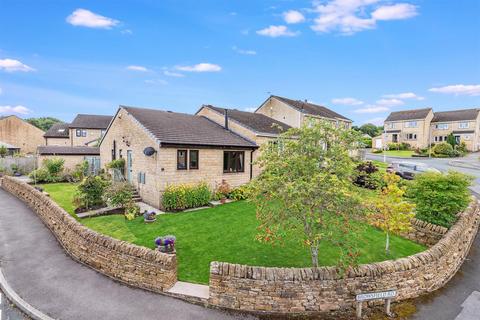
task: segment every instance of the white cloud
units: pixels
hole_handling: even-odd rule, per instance
[[[222,69],[219,65],[210,63],[201,63],[191,66],[176,66],[176,69],[181,71],[190,72],[218,72],[222,70]]]
[[[0,70],[2,70],[8,72],[16,72],[14,71],[29,72],[34,71],[36,70],[27,65],[19,61],[14,59],[10,59],[6,58],[7,59],[0,59]]]
[[[404,105],[404,103],[402,100],[396,99],[381,99],[376,101],[376,104],[380,106],[388,107],[392,107]]]
[[[372,18],[376,20],[398,20],[407,19],[418,15],[417,6],[406,3],[398,3],[398,4],[382,6],[378,8],[372,12]]]
[[[370,123],[375,125],[380,126],[384,124],[385,117],[384,119],[384,117],[376,117],[365,121],[364,124]]]
[[[146,84],[155,85],[166,85],[169,83],[165,80],[161,79],[149,79],[144,81]]]
[[[310,27],[315,31],[320,33],[339,32],[347,35],[366,30],[376,28],[377,21],[382,20],[392,20],[407,19],[417,15],[417,7],[409,4],[403,3],[378,7],[374,10],[373,6],[382,0],[331,0],[327,2],[314,1],[314,7],[313,11],[319,15],[314,19],[314,24]]]
[[[375,105],[369,105],[365,107],[358,109],[353,112],[358,113],[376,113],[388,111],[390,110],[388,107]]]
[[[404,92],[406,93],[391,94],[387,94],[382,96],[382,97],[392,99],[412,99],[419,100],[423,100],[426,98],[416,95],[415,93],[409,92]]]
[[[480,95],[480,84],[478,85],[470,85],[459,84],[455,85],[450,85],[441,87],[431,88],[428,90],[431,92],[450,94],[459,95],[463,95],[476,96]]]
[[[31,110],[25,107],[20,105],[14,106],[6,105],[8,106],[0,106],[0,114],[3,113],[11,113],[24,114],[28,114],[32,111]]]
[[[137,65],[129,65],[131,66],[127,66],[126,69],[129,70],[134,71],[145,72],[149,71],[146,67]]]
[[[92,28],[96,28],[109,29],[119,24],[119,21],[111,18],[96,14],[88,10],[84,9],[77,9],[70,15],[66,19],[67,22],[75,26],[80,26]]]
[[[256,55],[257,53],[257,52],[253,50],[249,50],[241,49],[235,46],[233,46],[232,49],[233,50],[238,53],[240,54],[247,55]]]
[[[172,77],[178,77],[176,78],[184,77],[184,75],[180,73],[168,71],[168,70],[163,71],[164,75]]]
[[[300,12],[296,10],[289,10],[291,11],[284,12],[283,15],[285,22],[289,24],[294,24],[303,22],[306,20],[304,15]]]
[[[333,104],[344,105],[352,105],[350,106],[360,105],[364,103],[364,102],[355,98],[348,97],[346,98],[335,98],[331,100]]]
[[[249,112],[253,112],[257,110],[257,107],[248,107],[243,109],[245,110],[243,111]]]
[[[125,29],[120,32],[123,34],[129,35],[133,34],[133,31],[129,29]]]
[[[299,35],[299,32],[295,32],[290,30],[285,26],[284,25],[280,25],[276,26],[272,25],[268,27],[257,31],[256,32],[256,33],[263,36],[274,37],[291,37]]]

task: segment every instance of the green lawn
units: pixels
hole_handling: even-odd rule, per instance
[[[73,205],[73,201],[74,195],[77,189],[77,185],[72,183],[56,183],[52,184],[38,185],[41,187],[47,192],[49,193],[51,198],[64,209],[69,213],[76,218],[76,216],[74,212],[75,206]]]
[[[307,248],[303,246],[293,237],[287,238],[284,246],[274,246],[255,241],[257,224],[254,206],[247,202],[241,201],[212,208],[186,213],[160,215],[154,224],[144,224],[142,216],[132,221],[126,221],[122,215],[105,216],[78,220],[83,224],[98,232],[145,247],[154,248],[154,239],[158,236],[172,234],[177,236],[178,280],[200,283],[208,283],[210,262],[215,260],[256,266],[305,267],[310,265],[310,256]],[[425,247],[400,237],[392,237],[391,242],[391,256],[387,257],[384,253],[385,236],[382,232],[366,224],[358,238],[361,254],[360,263],[366,263],[401,257],[423,251]],[[52,198],[68,211],[73,214],[73,207],[71,203],[75,189],[75,185],[63,184],[44,185],[45,191],[49,192]],[[323,244],[320,250],[320,264],[325,265],[334,265],[339,255],[338,247],[327,244]],[[374,196],[374,191],[363,189],[366,197]]]
[[[368,160],[370,161],[377,167],[378,167],[380,171],[386,171],[387,168],[389,164],[381,161],[373,160]]]
[[[381,155],[386,154],[384,155],[395,157],[401,157],[410,158],[415,152],[411,150],[388,150],[379,154]]]

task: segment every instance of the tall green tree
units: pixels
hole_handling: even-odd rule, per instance
[[[309,247],[313,267],[318,266],[320,244],[324,241],[328,241],[338,246],[343,254],[341,261],[352,262],[357,255],[350,236],[355,235],[352,221],[362,213],[360,201],[350,180],[354,169],[354,162],[350,156],[352,151],[358,146],[359,132],[336,127],[330,122],[323,121],[311,123],[302,127],[288,130],[274,143],[262,146],[261,153],[257,162],[263,173],[252,182],[249,197],[256,205],[257,218],[260,222],[258,240],[268,242],[281,242],[286,235],[298,236],[300,242]]]
[[[370,136],[371,137],[375,137],[381,134],[383,130],[383,128],[370,123],[368,123],[359,127],[359,131]]]
[[[41,117],[37,118],[32,118],[26,119],[26,121],[40,129],[44,131],[46,131],[50,129],[53,125],[57,123],[61,123],[62,121],[56,118],[50,117]]]

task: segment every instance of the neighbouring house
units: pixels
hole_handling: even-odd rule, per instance
[[[55,145],[50,145],[48,146],[42,146],[38,147],[37,152],[37,166],[40,167],[45,159],[60,158],[65,159],[64,168],[67,170],[74,170],[76,166],[84,161],[89,161],[89,166],[92,171],[97,172],[100,168],[100,150],[98,147],[80,146],[75,146],[75,147]]]
[[[465,110],[460,110],[440,112],[435,112],[430,126],[431,130],[431,143],[438,143],[446,141],[449,134],[453,134],[458,144],[459,142],[465,142],[466,146],[469,151],[479,151],[480,147],[480,109],[463,109]]]
[[[231,131],[221,124],[200,115],[194,115],[150,109],[120,106],[100,143],[101,166],[105,167],[110,161],[123,157],[126,161],[125,178],[136,187],[144,202],[158,208],[162,207],[162,194],[169,185],[204,182],[208,183],[212,189],[216,188],[224,179],[232,188],[246,183],[252,179],[253,175],[252,161],[253,155],[258,146],[254,141]]]
[[[43,137],[45,132],[22,119],[14,115],[0,117],[0,141],[7,144],[14,146],[18,149],[19,148],[21,153],[30,154],[34,154],[38,146],[45,145],[45,141]]]
[[[381,135],[372,138],[372,149],[381,150],[384,148],[383,141],[384,140],[383,135]]]
[[[414,148],[424,148],[428,147],[430,124],[434,116],[434,114],[431,108],[425,108],[423,109],[419,109],[393,112],[388,116],[384,123],[385,137],[386,144],[393,143],[407,143]]]
[[[272,95],[254,112],[256,113],[263,114],[278,121],[282,122],[292,127],[300,127],[306,122],[316,119],[324,119],[333,121],[339,125],[342,125],[346,128],[351,128],[352,122],[351,120],[323,106],[311,103],[306,100],[295,100],[283,97]]]
[[[291,128],[289,125],[269,117],[263,114],[241,111],[234,109],[229,109],[221,108],[210,105],[204,105],[197,111],[196,115],[204,116],[211,120],[245,138],[256,143],[259,147],[266,143],[273,141],[282,133]],[[253,176],[256,177],[260,172],[260,168],[256,165],[253,166]],[[254,163],[257,158],[258,158],[259,152],[255,152],[253,158]]]
[[[112,119],[112,116],[82,114],[78,114],[69,126],[70,146],[89,146],[93,147],[98,146],[100,140],[103,136]]]
[[[15,154],[20,152],[20,148],[16,146],[14,146],[10,144],[0,141],[0,147],[5,147],[7,150],[7,156],[11,156]]]
[[[68,123],[56,123],[44,134],[45,142],[45,146],[71,146],[70,135],[69,136],[70,129]]]

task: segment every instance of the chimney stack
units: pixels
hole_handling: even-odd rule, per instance
[[[227,129],[229,129],[228,124],[228,109],[225,109],[225,127],[224,125],[225,129],[229,130]]]

